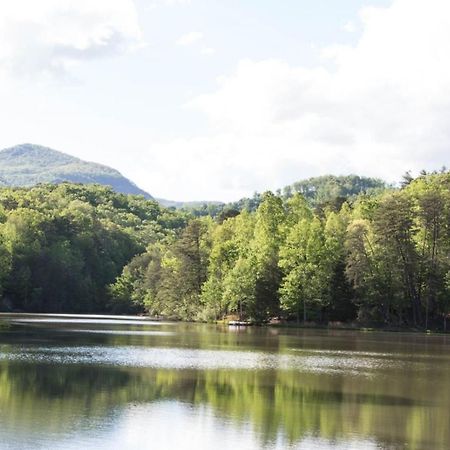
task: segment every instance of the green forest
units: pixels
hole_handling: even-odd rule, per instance
[[[181,320],[212,321],[232,317],[263,323],[274,319],[318,324],[354,322],[379,326],[442,328],[450,311],[450,173],[443,171],[413,178],[407,175],[400,188],[394,189],[376,180],[362,185],[360,177],[321,177],[313,183],[299,183],[276,193],[266,192],[251,199],[226,205],[215,204],[189,210],[168,209],[142,197],[115,193],[107,187],[67,184],[38,186],[30,188],[0,188],[0,290],[3,309],[38,312],[90,312],[141,313]]]
[[[57,185],[41,185],[30,188],[0,188],[0,296],[4,309],[33,312],[107,312],[112,310],[108,286],[113,283],[124,267],[135,255],[144,252],[149,245],[170,238],[174,239],[177,231],[185,227],[187,219],[184,215],[161,207],[154,201],[145,200],[143,196],[134,196],[115,193],[111,188],[98,185],[64,184]]]

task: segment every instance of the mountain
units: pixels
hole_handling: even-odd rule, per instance
[[[152,199],[151,195],[141,189],[115,169],[99,164],[85,161],[58,151],[42,146],[30,144],[22,144],[0,151],[0,186],[31,186],[41,183],[60,183],[65,181],[77,183],[109,185],[117,192],[127,194],[143,195],[146,199]]]
[[[352,199],[363,193],[369,195],[379,193],[384,190],[392,187],[381,179],[361,176],[352,174],[343,176],[328,175],[313,177],[303,180],[301,180],[277,190],[276,194],[286,199],[291,197],[296,193],[302,194],[311,206],[315,207],[334,203],[338,204],[347,199]],[[218,201],[202,201],[180,202],[161,199],[155,199],[164,206],[190,210],[199,215],[217,215],[224,209],[234,209],[239,211],[243,209],[251,211],[256,210],[260,203],[262,198],[262,193],[257,192],[250,198],[245,198],[232,202],[226,203]]]
[[[376,194],[386,189],[390,186],[382,179],[360,176],[352,174],[343,176],[326,175],[305,179],[284,187],[280,192],[283,197],[287,198],[291,197],[294,193],[300,193],[314,206],[318,204],[325,203],[341,198],[351,199],[361,194]]]
[[[328,207],[337,210],[341,207],[344,201],[353,200],[360,194],[371,195],[379,194],[385,190],[393,188],[393,186],[380,179],[360,176],[351,174],[343,176],[327,175],[301,180],[276,191],[275,194],[285,199],[287,199],[298,193],[302,194],[311,207],[321,209]],[[252,211],[256,211],[263,198],[263,193],[255,192],[252,198],[243,198],[237,201],[225,204],[218,202],[202,202],[199,204],[181,204],[181,206],[174,204],[175,207],[179,207],[190,210],[194,215],[199,216],[210,215],[214,217],[220,216],[225,217],[243,210]]]
[[[154,199],[151,195],[141,189],[115,169],[99,164],[85,161],[58,151],[49,148],[31,144],[23,144],[0,151],[0,186],[31,186],[41,183],[60,183],[65,181],[79,183],[109,185],[118,193],[143,195],[146,199]],[[301,193],[313,207],[332,203],[339,204],[345,199],[351,199],[362,193],[370,194],[379,192],[390,187],[382,180],[354,175],[340,176],[326,175],[296,182],[277,191],[277,195],[288,198],[297,192]],[[257,193],[251,198],[245,198],[227,204],[217,201],[202,201],[180,202],[163,199],[156,199],[161,205],[178,209],[187,209],[198,215],[209,215],[216,216],[223,211],[246,209],[252,211],[258,207],[262,197],[261,193]]]
[[[169,208],[182,209],[193,209],[200,208],[212,205],[213,206],[224,206],[225,204],[224,202],[216,201],[178,201],[170,200],[159,198],[154,199],[159,202],[162,206]]]
[[[296,193],[300,193],[313,208],[330,206],[339,208],[344,201],[353,199],[362,194],[370,195],[379,193],[391,187],[384,181],[380,179],[361,176],[352,174],[343,176],[328,175],[313,177],[303,180],[298,181],[294,183],[276,191],[276,194],[286,199],[290,198]],[[246,209],[253,212],[259,205],[262,199],[262,195],[256,192],[252,198],[244,198],[229,204],[228,208],[239,210]]]

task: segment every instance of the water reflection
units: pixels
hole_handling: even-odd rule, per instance
[[[283,354],[245,351],[188,349],[178,348],[160,348],[156,347],[148,348],[124,346],[119,347],[103,346],[90,346],[78,347],[56,346],[47,347],[37,346],[28,347],[22,346],[18,349],[0,353],[0,360],[17,361],[36,363],[105,365],[119,367],[140,367],[174,369],[192,369],[211,370],[215,369],[264,370],[296,370],[302,372],[329,373],[341,373],[347,375],[371,375],[380,370],[395,370],[401,367],[402,362],[391,358],[370,356],[362,357],[358,355],[327,354],[323,355],[319,354],[310,355],[309,351],[303,351],[301,355]],[[124,332],[125,336],[131,332]]]
[[[309,448],[353,448],[420,449],[447,448],[449,442],[450,366],[448,356],[448,343],[440,338],[425,342],[423,337],[392,336],[393,354],[387,351],[388,338],[381,336],[377,346],[374,337],[347,333],[336,335],[337,342],[321,332],[300,333],[281,330],[274,334],[269,330],[246,331],[240,337],[212,327],[170,325],[170,335],[109,334],[104,330],[99,334],[73,332],[73,324],[65,324],[57,330],[18,326],[0,330],[0,448],[201,448]],[[217,350],[222,342],[225,351]],[[353,352],[348,346],[360,349]]]

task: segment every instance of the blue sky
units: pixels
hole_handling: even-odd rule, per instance
[[[178,200],[210,199],[234,200],[258,190],[275,189],[299,179],[327,173],[341,174],[354,173],[382,177],[390,181],[398,180],[406,170],[434,169],[449,163],[447,118],[450,111],[450,47],[450,8],[445,0],[299,0],[219,1],[207,0],[10,0],[0,9],[0,54],[1,148],[25,142],[49,146],[76,156],[115,167],[153,195]]]

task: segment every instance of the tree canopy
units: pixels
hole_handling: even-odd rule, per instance
[[[143,197],[118,194],[108,187],[64,183],[59,185],[41,185],[31,188],[0,188],[0,292],[3,308],[27,311],[64,312],[143,312],[184,320],[216,320],[231,316],[262,322],[275,318],[326,323],[330,321],[355,321],[383,325],[427,327],[442,325],[450,307],[450,173],[421,174],[398,189],[382,190],[378,193],[349,195],[342,202],[313,205],[303,193],[296,192],[289,196],[263,193],[255,210],[230,210],[223,214],[199,217],[189,212],[165,208]]]
[[[31,188],[0,188],[0,293],[4,299],[3,303],[18,310],[41,312],[77,312],[106,311],[111,309],[108,287],[122,271],[124,266],[137,254],[142,253],[149,244],[163,241],[185,225],[186,219],[182,214],[163,209],[156,202],[146,200],[142,197],[117,194],[111,188],[95,185],[77,185],[64,183],[59,185],[42,185]]]

